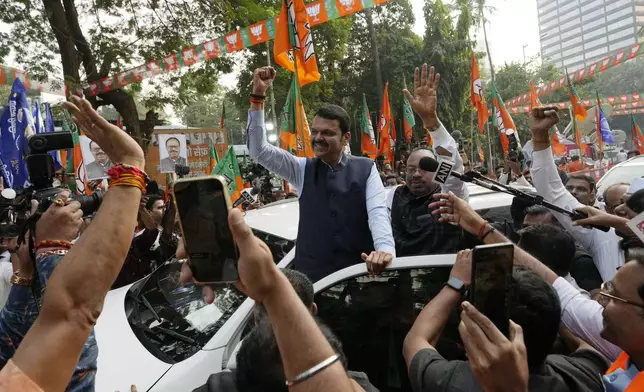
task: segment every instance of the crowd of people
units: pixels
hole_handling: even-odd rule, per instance
[[[197,391],[378,391],[362,369],[352,369],[352,359],[343,353],[343,343],[317,314],[313,283],[343,268],[364,262],[368,274],[377,275],[396,262],[396,257],[458,253],[447,282],[420,312],[405,336],[402,355],[413,391],[644,391],[644,245],[627,223],[644,211],[644,178],[611,185],[599,198],[593,177],[564,174],[553,157],[548,132],[559,120],[556,108],[535,108],[530,116],[533,150],[528,167],[509,157],[493,176],[503,183],[530,189],[544,200],[586,217],[575,221],[566,215],[516,197],[511,206],[512,222],[488,222],[469,205],[469,187],[455,176],[438,182],[433,172],[421,168],[422,158],[449,159],[458,173],[485,169],[474,167],[438,118],[437,105],[440,74],[426,64],[415,70],[413,91],[403,90],[433,141],[431,148],[422,145],[403,153],[400,161],[379,166],[372,160],[343,152],[351,137],[350,117],[342,107],[330,104],[319,109],[311,124],[311,145],[316,158],[299,158],[267,142],[264,121],[264,99],[277,73],[270,66],[255,70],[247,129],[249,154],[258,164],[287,181],[299,203],[299,219],[294,261],[288,270],[279,270],[267,245],[255,237],[238,209],[231,210],[227,221],[238,248],[239,289],[255,301],[251,327],[226,370],[211,375]],[[12,268],[0,271],[12,284],[0,287],[0,300],[6,299],[0,315],[0,391],[93,391],[99,351],[93,329],[108,291],[137,281],[170,258],[186,259],[186,249],[177,228],[177,212],[164,193],[148,185],[143,150],[124,132],[97,115],[87,100],[73,96],[65,105],[80,128],[103,149],[113,166],[109,170],[110,186],[97,213],[89,220],[67,191],[60,192],[45,210],[34,203],[27,236],[4,239],[0,245]],[[464,296],[472,281],[472,248],[485,244],[515,244],[508,332],[503,333]],[[447,360],[437,343],[455,309],[460,315],[459,333],[468,361]],[[205,302],[213,302],[213,287],[194,280],[188,260],[181,265],[181,282],[202,286]]]

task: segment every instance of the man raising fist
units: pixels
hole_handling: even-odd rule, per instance
[[[247,130],[250,156],[269,170],[289,181],[298,191],[300,220],[293,268],[307,274],[312,281],[316,281],[336,271],[365,260],[368,271],[376,275],[394,260],[395,248],[386,203],[385,191],[374,162],[370,159],[352,156],[343,153],[344,147],[350,142],[350,117],[344,109],[336,105],[327,105],[318,110],[311,124],[311,146],[316,158],[295,157],[283,149],[273,146],[266,141],[264,114],[265,93],[275,79],[276,73],[272,67],[263,67],[254,71],[252,92],[250,96],[251,105]]]

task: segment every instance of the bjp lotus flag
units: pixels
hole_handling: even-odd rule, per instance
[[[243,185],[241,173],[233,146],[230,146],[226,154],[213,169],[211,174],[223,176],[227,180],[228,190],[230,196],[232,200],[236,200],[240,197]]]
[[[211,140],[210,147],[209,165],[208,172],[206,173],[211,173],[218,163],[218,158],[217,153],[214,147],[214,145]]]
[[[280,147],[300,157],[314,157],[310,142],[310,131],[304,108],[302,102],[298,83],[295,75],[292,79],[291,88],[284,107],[280,120]]]
[[[309,20],[305,4],[303,0],[283,0],[280,14],[276,20],[276,33],[274,43],[274,52],[275,62],[281,66],[297,74],[299,85],[302,86],[319,80],[321,76],[318,69]]]
[[[477,110],[478,114],[478,121],[479,131],[482,135],[485,124],[488,120],[489,114],[488,116],[487,104],[485,100],[483,87],[477,62],[473,51],[471,54],[471,79],[472,83],[471,88],[471,100],[473,108]]]
[[[541,106],[541,103],[536,92],[536,90],[533,82],[531,80],[530,83],[530,110],[537,108]]]
[[[576,120],[580,121],[584,121],[587,116],[587,112],[583,104],[583,103],[573,85],[566,70],[566,77],[568,85],[568,92],[570,100],[570,104],[574,114]]]
[[[504,103],[493,82],[491,83],[492,93],[492,103],[494,111],[494,115],[492,120],[493,126],[498,130],[503,150],[506,155],[509,151],[509,141],[507,135],[509,130],[516,131],[515,125],[509,113],[505,107]]]
[[[365,94],[363,94],[363,106],[361,118],[361,127],[362,131],[361,138],[361,148],[362,152],[367,154],[370,159],[375,159],[377,152],[376,141],[373,126],[371,119],[370,113],[367,105],[366,98]]]
[[[413,132],[413,127],[416,125],[415,120],[414,113],[408,99],[406,95],[403,95],[403,121],[404,135],[406,143],[411,143],[412,136]],[[406,81],[404,78],[404,88],[407,89]]]
[[[567,150],[566,146],[560,141],[564,138],[563,137],[558,130],[558,129],[555,125],[554,128],[554,132],[551,139],[551,145],[553,153],[558,156],[564,156]]]
[[[587,146],[585,142],[584,141],[583,135],[579,127],[578,126],[574,116],[572,116],[573,128],[575,136],[575,144],[579,147],[580,151],[580,156],[584,156],[585,152],[586,152]]]
[[[641,130],[637,124],[634,119],[634,117],[631,113],[632,130],[633,138],[633,144],[634,148],[638,150],[641,154],[644,154],[644,136],[641,131]]]
[[[380,115],[379,128],[380,144],[378,152],[378,156],[385,155],[385,163],[394,163],[394,153],[391,142],[392,117],[388,93],[388,82],[387,82],[384,89],[383,100]]]

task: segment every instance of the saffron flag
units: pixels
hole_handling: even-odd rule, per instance
[[[541,107],[541,103],[536,92],[536,90],[533,82],[531,80],[529,84],[530,88],[530,110],[532,111],[533,108]]]
[[[633,148],[637,150],[642,154],[644,154],[644,136],[642,133],[640,128],[635,121],[634,117],[631,113],[632,130],[633,144]]]
[[[426,140],[429,147],[433,147],[433,141],[430,133],[429,130],[426,130]]]
[[[494,115],[492,119],[493,127],[498,130],[504,154],[508,154],[509,148],[509,143],[508,134],[515,133],[516,128],[512,119],[509,113],[505,107],[504,103],[493,82],[491,83],[492,95],[492,103],[494,110]]]
[[[385,154],[385,163],[394,163],[394,152],[391,141],[391,130],[393,125],[388,93],[388,81],[385,85],[384,90],[382,106],[380,112],[380,119],[378,129],[379,131],[380,143],[378,151],[378,156]]]
[[[413,129],[416,124],[413,110],[407,96],[403,94],[403,121],[404,135],[406,143],[410,144],[412,139]],[[407,89],[406,80],[404,82],[404,88]]]
[[[223,103],[222,106],[222,113],[220,119],[220,123],[219,128],[225,128],[225,103]]]
[[[232,200],[236,200],[240,197],[243,185],[241,173],[233,146],[230,146],[226,154],[217,164],[210,174],[223,176],[227,182],[229,194]]]
[[[165,173],[166,175],[166,187],[165,202],[168,203],[173,192],[173,185],[174,181],[173,176],[174,173]]]
[[[310,138],[310,131],[304,108],[301,100],[301,96],[299,86],[295,75],[292,79],[291,87],[280,118],[280,147],[300,157],[313,157],[314,155],[311,147]]]
[[[3,111],[3,117],[0,123],[1,154],[3,162],[8,165],[12,174],[4,185],[6,187],[11,187],[26,186],[28,181],[28,174],[24,155],[26,144],[26,139],[34,134],[34,124],[31,109],[27,100],[26,93],[26,88],[18,77],[14,81],[11,92],[9,96],[7,108]]]
[[[479,141],[478,144],[478,151],[479,159],[481,163],[485,162],[484,151],[484,150],[481,143]]]
[[[573,126],[572,124],[574,134],[575,136],[575,144],[579,147],[580,151],[580,156],[584,156],[586,152],[587,146],[584,140],[584,138],[580,128],[579,128],[574,115],[572,117]]]
[[[471,54],[471,102],[474,109],[477,110],[479,131],[482,135],[485,124],[488,120],[489,115],[488,114],[487,104],[485,100],[483,86],[477,62],[473,51]]]
[[[274,54],[275,62],[281,66],[297,74],[299,85],[302,86],[319,80],[321,76],[318,69],[309,20],[305,5],[303,0],[283,0],[281,10],[279,15],[276,19],[276,31],[274,43]]]
[[[568,85],[568,93],[569,95],[571,108],[573,109],[573,113],[577,121],[584,121],[587,116],[587,112],[583,104],[583,103],[574,87],[566,69],[566,77]]]
[[[567,150],[566,146],[562,143],[563,138],[564,139],[563,135],[561,135],[557,127],[553,126],[554,132],[551,139],[551,145],[553,153],[558,156],[563,156],[565,155]]]
[[[219,160],[218,159],[217,153],[214,147],[214,145],[211,140],[210,147],[210,155],[208,173],[210,174],[216,166]]]
[[[367,103],[365,94],[363,94],[363,106],[361,118],[361,127],[362,131],[361,138],[361,148],[363,153],[367,154],[370,159],[376,159],[377,149],[375,135],[371,118]]]

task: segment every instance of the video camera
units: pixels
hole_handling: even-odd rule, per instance
[[[6,188],[0,195],[0,237],[14,237],[20,234],[29,216],[32,199],[39,202],[38,212],[43,212],[52,204],[58,194],[65,190],[53,186],[55,175],[55,167],[53,157],[48,153],[52,151],[74,148],[72,134],[68,132],[50,132],[42,134],[36,134],[27,139],[27,151],[26,162],[29,179],[31,186],[27,188],[19,187],[14,190]],[[99,208],[103,197],[102,192],[95,192],[91,195],[73,195],[72,199],[79,202],[84,215],[91,215]]]

